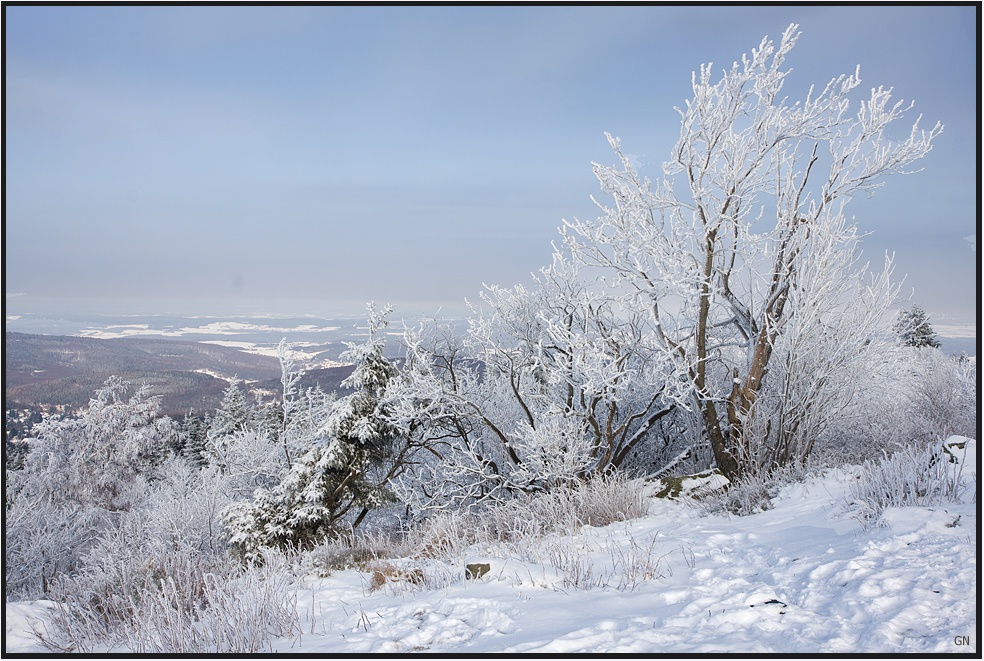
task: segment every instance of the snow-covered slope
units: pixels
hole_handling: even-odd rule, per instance
[[[302,633],[273,643],[271,651],[311,653],[477,652],[862,653],[977,652],[977,505],[970,493],[961,504],[887,510],[880,525],[865,531],[844,507],[853,473],[846,469],[785,488],[767,511],[744,517],[705,515],[678,500],[653,499],[649,516],[600,528],[586,528],[524,546],[472,547],[454,564],[427,557],[388,562],[419,582],[389,582],[376,587],[371,574],[348,569],[322,579],[307,578],[295,592]],[[46,602],[7,604],[7,652],[38,650],[26,634],[30,618],[43,618]],[[466,563],[487,563],[491,570],[478,580],[465,580]]]

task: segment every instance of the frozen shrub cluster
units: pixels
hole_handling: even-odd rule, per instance
[[[374,533],[353,531],[346,534],[328,538],[300,555],[300,570],[304,576],[326,577],[337,571],[355,568],[364,571],[375,561],[386,558],[396,558],[408,554],[408,547],[399,536],[379,531]]]
[[[816,454],[827,465],[860,464],[873,454],[886,453],[891,454],[913,445],[920,448],[939,443],[953,434],[971,437],[977,436],[977,358],[952,357],[935,348],[883,345],[870,359],[866,377],[862,380],[851,403],[817,443]]]
[[[566,489],[558,489],[527,498],[520,498],[503,503],[490,509],[487,515],[498,535],[503,538],[527,536],[541,536],[557,532],[574,533],[583,526],[602,527],[615,522],[643,517],[649,512],[644,486],[638,481],[629,480],[619,473],[607,475],[601,475]]]
[[[47,591],[53,579],[76,570],[84,557],[104,532],[109,531],[131,512],[141,507],[153,482],[159,478],[161,461],[177,437],[173,421],[159,415],[160,398],[150,396],[147,386],[130,395],[129,384],[113,376],[95,394],[84,413],[77,418],[61,419],[49,418],[40,425],[21,470],[7,472],[5,483],[5,593],[8,598],[40,596]]]
[[[712,490],[706,497],[694,502],[695,506],[700,510],[711,514],[724,512],[740,516],[745,516],[770,509],[774,498],[778,495],[782,487],[789,484],[802,481],[812,474],[821,470],[820,464],[812,459],[803,463],[786,465],[767,472],[763,471],[748,475],[731,483],[724,489]]]
[[[968,482],[972,480],[976,482],[976,473],[964,472],[964,464],[953,450],[944,443],[922,448],[907,447],[891,455],[885,454],[879,459],[866,461],[861,467],[858,477],[850,482],[850,496],[845,506],[866,528],[874,525],[886,508],[913,506],[936,506],[951,502],[959,502],[969,489]]]
[[[411,533],[416,538],[414,544],[423,553],[433,557],[455,558],[474,543],[527,542],[555,534],[574,534],[584,526],[603,527],[615,522],[643,517],[649,512],[645,484],[640,480],[629,480],[617,472],[609,476],[598,476],[586,482],[533,495],[518,497],[512,500],[467,512],[442,512],[434,515]]]
[[[217,653],[252,654],[270,651],[271,640],[299,631],[296,601],[290,589],[291,575],[280,554],[267,553],[262,562],[237,568],[229,567],[220,574],[203,572],[201,567],[189,566],[160,568],[149,565],[138,571],[135,578],[117,575],[121,591],[93,594],[87,604],[84,595],[87,588],[104,589],[108,583],[90,582],[90,577],[80,577],[66,582],[56,590],[56,606],[49,631],[36,632],[42,644],[53,651],[90,653],[122,647],[136,653],[194,654]]]

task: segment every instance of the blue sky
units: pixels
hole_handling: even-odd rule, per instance
[[[795,21],[804,34],[789,58],[791,99],[861,64],[862,89],[892,85],[898,98],[913,99],[927,129],[939,120],[947,126],[917,175],[893,179],[870,200],[857,200],[849,210],[872,235],[865,242],[866,256],[878,262],[886,249],[897,252],[897,275],[908,274],[905,286],[930,313],[976,318],[976,254],[963,238],[976,233],[978,117],[976,7],[861,7],[387,7],[7,6],[5,10],[5,289],[32,298],[184,300],[388,301],[416,309],[476,298],[483,282],[511,286],[546,264],[562,218],[597,216],[589,197],[598,190],[590,162],[613,163],[603,132],[612,132],[645,169],[656,171],[679,135],[677,106],[689,96],[690,72],[711,60],[719,70]]]

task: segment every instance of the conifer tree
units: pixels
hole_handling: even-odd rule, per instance
[[[247,401],[245,393],[239,385],[243,382],[234,376],[223,394],[223,399],[213,418],[209,433],[209,437],[218,437],[249,429],[252,425],[254,413]]]
[[[927,347],[939,348],[940,344],[925,312],[919,305],[914,304],[909,310],[901,309],[892,330],[899,339],[902,345],[913,347]]]
[[[233,435],[256,429],[256,411],[249,405],[245,393],[240,386],[241,380],[235,377],[230,380],[230,384],[224,392],[223,399],[220,405],[211,421],[207,432],[204,456],[207,461],[219,467],[223,472],[227,469],[230,459],[228,455],[230,439]]]
[[[194,415],[193,409],[189,411],[182,421],[180,435],[180,453],[194,466],[201,468],[207,463],[205,453],[208,429],[208,425],[202,417]]]
[[[272,489],[257,489],[252,503],[237,503],[226,510],[224,517],[231,541],[238,546],[246,557],[255,557],[264,546],[284,546],[305,547],[336,533],[343,521],[353,527],[358,525],[369,511],[392,501],[393,497],[379,474],[381,465],[392,452],[393,442],[400,434],[387,420],[382,402],[387,385],[398,371],[383,355],[385,340],[380,331],[387,325],[386,317],[392,309],[388,306],[379,312],[371,302],[368,309],[370,338],[362,345],[347,343],[348,349],[341,357],[355,362],[355,370],[342,384],[355,392],[333,403],[326,420],[315,432],[310,449],[295,460],[282,482]]]

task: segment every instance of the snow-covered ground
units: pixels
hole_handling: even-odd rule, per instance
[[[491,652],[770,653],[977,653],[977,507],[974,493],[966,494],[961,504],[886,510],[879,525],[865,531],[844,507],[853,471],[845,469],[784,488],[769,510],[745,517],[705,514],[680,501],[653,498],[648,517],[597,528],[588,527],[524,547],[470,547],[455,564],[428,558],[387,561],[424,585],[393,581],[375,587],[371,573],[346,569],[323,579],[307,578],[294,591],[301,632],[273,642],[270,651],[302,653]],[[30,635],[31,624],[44,619],[49,602],[6,604],[6,652],[41,651]],[[478,580],[465,580],[466,563],[487,563],[491,570]]]

